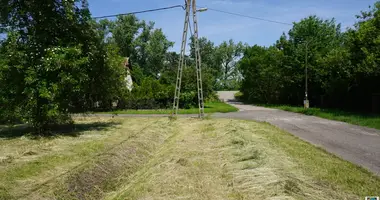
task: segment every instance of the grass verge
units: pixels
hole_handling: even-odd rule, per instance
[[[380,179],[367,171],[300,140],[287,133],[268,124],[235,120],[213,119],[201,122],[192,120],[180,119],[177,122],[181,131],[164,144],[152,158],[118,190],[108,195],[106,199],[254,199],[360,199],[369,194],[379,194]]]
[[[299,113],[307,115],[317,116],[323,118],[333,120],[340,121],[356,125],[363,126],[371,128],[379,129],[380,131],[380,115],[362,114],[355,113],[351,112],[343,111],[332,109],[312,108],[306,109],[302,107],[291,106],[281,105],[270,105],[262,104],[264,105],[259,105],[261,106],[283,110],[291,112]]]
[[[218,113],[216,112],[222,113],[235,112],[239,110],[237,108],[223,102],[207,102],[209,103],[205,103],[205,113]],[[110,114],[171,114],[172,110],[170,109],[164,109],[162,110],[120,110],[109,112],[103,112],[101,113]],[[196,108],[191,108],[189,109],[179,109],[179,114],[198,114],[200,109]]]
[[[0,159],[0,170],[0,199],[158,199],[314,199],[360,199],[368,195],[380,195],[380,179],[367,171],[328,153],[268,124],[249,121],[222,119],[212,119],[204,120],[180,118],[174,121],[166,118],[129,118],[125,119],[77,118],[77,124],[112,124],[108,126],[82,130],[73,136],[60,135],[56,137],[31,139],[25,136],[4,138],[0,138]]]
[[[282,150],[297,163],[297,167],[307,175],[313,177],[313,182],[319,186],[327,186],[335,191],[341,190],[344,191],[350,191],[354,194],[358,195],[360,199],[366,196],[376,195],[380,195],[380,178],[376,176],[367,170],[342,159],[308,143],[301,140],[296,137],[277,128],[274,128],[278,130],[267,132],[262,135],[274,146],[278,147]],[[273,125],[267,124],[268,127]]]

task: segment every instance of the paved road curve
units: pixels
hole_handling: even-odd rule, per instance
[[[231,101],[229,103],[240,109],[241,112],[221,114],[214,114],[215,117],[263,121],[270,123],[308,142],[321,147],[334,154],[344,159],[364,167],[380,176],[380,131],[378,130],[352,125],[346,123],[328,120],[312,116],[308,116],[279,110],[259,107],[249,105],[245,105],[232,101],[234,92],[219,92],[220,99],[229,100]]]

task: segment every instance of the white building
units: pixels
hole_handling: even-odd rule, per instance
[[[127,75],[124,80],[125,80],[126,84],[126,88],[127,87],[129,91],[132,91],[133,87],[133,83],[131,75],[131,66],[129,58],[127,57],[125,61],[124,65],[127,71]]]

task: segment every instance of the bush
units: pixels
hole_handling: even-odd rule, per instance
[[[242,92],[238,92],[234,94],[235,99],[238,101],[242,101],[243,99],[243,93]]]
[[[181,93],[180,97],[179,106],[181,108],[189,109],[190,108],[197,106],[198,102],[198,97],[196,92],[194,91],[188,91],[190,92],[185,92]]]
[[[19,110],[18,111],[10,112],[6,109],[0,109],[0,125],[10,125],[19,124],[23,122],[21,114]],[[0,105],[0,108],[2,108],[6,106],[5,103],[4,105]]]
[[[107,109],[112,108],[112,101],[118,98],[123,91],[121,85],[123,84],[124,70],[120,64],[122,58],[116,55],[117,51],[103,47],[96,49],[91,53],[82,52],[83,47],[80,45],[71,47],[61,47],[59,46],[47,48],[42,51],[43,55],[33,63],[27,63],[24,55],[19,52],[15,52],[9,51],[12,57],[6,60],[5,65],[0,65],[0,123],[6,124],[25,123],[31,124],[35,129],[36,133],[41,134],[47,133],[49,128],[54,125],[71,124],[70,113],[88,111],[92,110],[94,102],[102,102],[103,109]]]
[[[134,89],[130,92],[126,92],[122,100],[118,106],[119,109],[165,109],[170,107],[172,103],[174,94],[174,87],[170,85],[166,85],[162,84],[158,80],[151,78],[145,78],[141,81],[141,85],[134,84]]]
[[[176,71],[164,71],[159,79],[157,79],[150,77],[145,77],[139,76],[139,81],[134,83],[134,87],[132,91],[123,95],[122,100],[118,105],[118,109],[167,109],[173,106],[174,95],[176,80]],[[186,67],[183,72],[183,78],[181,86],[181,92],[180,96],[179,107],[187,109],[198,106],[198,101],[196,75],[194,67]],[[216,92],[212,88],[213,78],[211,74],[206,71],[203,74],[203,85],[204,99],[207,101],[219,101]]]
[[[6,61],[6,65],[0,66],[0,75],[1,73],[0,86],[2,99],[0,103],[1,113],[1,121],[8,123],[16,123],[25,122],[31,124],[35,129],[37,133],[43,134],[45,128],[51,124],[61,123],[69,117],[68,110],[70,103],[71,97],[79,93],[81,84],[87,77],[83,70],[83,66],[87,64],[88,59],[82,53],[79,47],[50,47],[36,53],[32,51],[33,55],[44,55],[29,62],[25,61],[29,59],[25,55],[28,51],[14,51],[14,49],[5,49],[4,51],[11,55]],[[14,42],[13,38],[8,39]]]

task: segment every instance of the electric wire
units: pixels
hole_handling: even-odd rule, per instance
[[[182,8],[182,9],[186,8],[182,5],[176,5],[172,6],[164,7],[161,8],[151,9],[139,11],[118,14],[101,16],[93,17],[93,19],[99,19],[115,17],[120,16],[138,14],[151,12],[155,12],[159,11],[172,9],[177,8]],[[209,11],[210,10],[216,12],[232,15],[237,16],[253,19],[263,21],[285,25],[289,25],[291,26],[294,24],[289,23],[272,20],[267,19],[263,18],[255,17],[247,15],[231,12],[207,7]],[[8,27],[4,26],[0,26],[0,28],[10,28]],[[204,7],[197,6],[197,7],[202,8]]]
[[[293,24],[285,22],[283,22],[272,20],[256,17],[246,15],[232,12],[216,9],[208,7],[207,6],[208,10],[209,10],[221,13],[232,15],[248,18],[254,19],[256,20],[265,21],[267,22],[280,24],[284,25],[288,25],[292,26]]]
[[[93,19],[98,19],[114,17],[127,15],[138,14],[150,12],[153,12],[165,10],[177,8],[184,8],[184,6],[182,5],[177,5],[173,6],[159,8],[146,10],[132,12],[119,14],[112,15],[108,15],[104,16],[93,17]]]
[[[103,16],[93,17],[93,19],[99,19],[115,17],[120,16],[128,15],[139,14],[143,13],[154,12],[159,11],[172,9],[176,8],[180,8],[184,9],[184,6],[182,5],[175,5],[173,6],[165,7],[153,9],[138,11],[126,13],[117,14],[111,15],[107,15]],[[10,28],[7,26],[0,26],[0,28]]]

